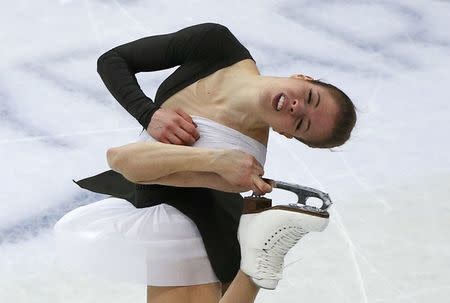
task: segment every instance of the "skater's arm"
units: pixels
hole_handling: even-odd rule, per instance
[[[171,186],[184,187],[204,187],[226,192],[231,192],[236,193],[245,192],[250,190],[244,187],[230,183],[220,175],[218,173],[210,172],[177,172],[164,177],[159,178],[155,180],[148,182],[136,182],[143,184],[158,184]]]
[[[116,47],[105,53],[97,60],[97,70],[100,76],[107,88],[114,97],[129,113],[137,119],[142,126],[146,129],[154,113],[159,107],[148,97],[144,93],[140,87],[135,76],[136,73],[154,71],[170,68],[192,61],[196,60],[196,56],[201,55],[195,50],[209,30],[222,26],[214,23],[206,23],[192,26],[191,26],[169,34],[157,35],[144,38]]]
[[[178,145],[174,145],[157,142],[151,142],[146,141],[133,143],[118,147],[108,149],[107,154],[107,160],[110,167],[114,170],[120,173],[127,179],[135,183],[149,183],[157,179],[179,172],[214,172],[218,169],[220,169],[218,160],[223,152],[221,149],[210,149]]]
[[[271,187],[261,179],[264,173],[263,168],[253,156],[239,150],[212,149],[166,144],[158,142],[152,142],[145,141],[112,148],[107,151],[107,160],[110,167],[114,170],[122,174],[125,178],[134,183],[147,184],[159,184],[183,187],[206,187],[228,192],[243,192],[251,190],[257,193],[266,193],[271,191]]]

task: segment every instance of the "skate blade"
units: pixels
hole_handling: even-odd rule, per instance
[[[244,210],[242,214],[253,214],[258,213],[269,210],[275,210],[275,209],[287,211],[291,211],[319,217],[324,218],[329,218],[329,214],[328,211],[317,208],[312,206],[292,203],[287,205],[282,205],[272,206],[267,204],[265,205],[261,205],[257,207],[252,207],[244,206]],[[247,201],[244,201],[244,205],[246,205]]]

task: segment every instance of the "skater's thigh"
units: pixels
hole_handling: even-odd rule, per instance
[[[155,286],[147,286],[147,303],[181,303],[179,302],[188,303],[218,303],[222,295],[222,288],[220,282],[213,283],[203,284],[188,286],[165,287]]]

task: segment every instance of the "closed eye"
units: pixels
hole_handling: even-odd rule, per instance
[[[317,93],[318,95],[318,99],[316,104],[315,107],[316,109],[319,105],[320,101],[320,95],[321,94]]]
[[[303,119],[301,119],[297,126],[296,130],[299,130],[301,126]]]
[[[310,89],[309,94],[309,95],[307,103],[310,104],[311,103],[312,95],[312,89]]]

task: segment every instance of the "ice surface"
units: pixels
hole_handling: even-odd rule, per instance
[[[447,302],[450,295],[450,245],[448,234],[450,227],[450,176],[449,135],[450,97],[447,84],[450,74],[450,3],[446,1],[363,1],[256,0],[246,1],[155,1],[50,0],[44,1],[15,1],[2,5],[1,16],[0,131],[0,165],[2,169],[0,199],[0,302],[145,302],[145,286],[112,283],[56,266],[51,227],[68,210],[101,198],[77,188],[71,181],[107,169],[105,154],[106,148],[136,140],[141,127],[111,97],[96,73],[96,60],[100,54],[116,45],[149,35],[171,32],[193,24],[210,21],[225,24],[247,46],[263,75],[286,76],[301,72],[340,86],[354,101],[358,109],[358,124],[350,142],[334,151],[309,149],[297,142],[287,141],[276,133],[271,133],[265,170],[267,177],[314,187],[328,192],[334,201],[329,229],[322,233],[309,236],[289,253],[283,279],[276,291],[261,291],[255,302]],[[153,98],[159,84],[172,70],[138,75],[143,90]],[[277,203],[292,202],[293,197],[278,190],[269,195]]]

